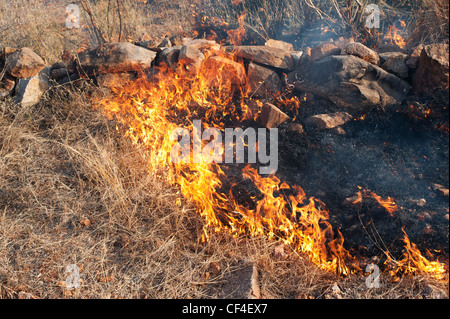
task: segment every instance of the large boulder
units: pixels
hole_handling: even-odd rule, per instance
[[[253,97],[259,98],[264,97],[268,94],[271,94],[279,92],[282,90],[282,82],[278,74],[273,70],[267,67],[251,62],[248,67],[247,95]]]
[[[435,91],[440,90],[449,90],[449,44],[433,44],[431,45],[425,45],[422,50],[419,60],[417,69],[413,77],[413,87],[415,92],[421,94],[431,94]]]
[[[6,72],[15,77],[23,79],[32,77],[41,71],[45,67],[45,63],[42,58],[29,48],[25,47],[20,49],[16,50],[11,54],[4,53],[6,57],[5,62]]]
[[[330,100],[339,107],[358,110],[369,109],[375,107],[380,107],[384,108],[387,106],[401,103],[407,95],[410,90],[410,85],[396,76],[388,72],[377,66],[352,55],[342,55],[340,56],[329,56],[317,61],[306,63],[301,65],[300,69],[288,74],[288,83],[292,83],[297,90],[307,91]]]
[[[121,42],[117,43],[105,43],[93,49],[88,49],[82,52],[78,55],[77,62],[80,74],[95,75],[110,73],[131,72],[133,71],[140,72],[151,67],[152,62],[156,56],[156,53],[128,42]]]
[[[294,70],[294,61],[290,53],[285,51],[281,49],[268,46],[229,46],[224,48],[227,52],[231,52],[235,54],[239,57],[247,59],[254,62],[276,68],[288,70]]]

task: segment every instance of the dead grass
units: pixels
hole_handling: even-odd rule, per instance
[[[58,88],[46,95],[46,99],[34,108],[22,110],[7,100],[0,103],[0,297],[8,298],[216,298],[231,272],[239,268],[242,261],[250,261],[256,264],[260,273],[262,298],[330,298],[329,289],[336,282],[342,290],[341,298],[407,298],[438,297],[448,297],[447,285],[422,276],[409,277],[397,283],[383,282],[381,289],[373,290],[365,288],[365,278],[361,275],[340,278],[320,270],[305,258],[286,248],[287,257],[281,260],[274,257],[274,248],[277,243],[263,238],[234,237],[228,234],[214,233],[208,243],[200,243],[203,222],[190,204],[181,200],[181,205],[174,205],[180,197],[177,188],[166,183],[161,175],[149,173],[140,150],[115,130],[115,123],[107,120],[91,107],[91,103],[81,91]],[[71,264],[79,265],[82,281],[80,289],[65,288],[66,267]],[[211,262],[217,263],[221,270],[217,275],[207,273]]]
[[[448,298],[448,283],[417,275],[404,278],[393,284],[383,275],[381,289],[367,289],[362,275],[340,278],[320,270],[305,258],[286,248],[287,258],[280,260],[274,257],[275,242],[262,238],[235,237],[221,233],[211,234],[209,243],[200,243],[203,222],[190,204],[181,199],[177,187],[166,184],[163,174],[149,173],[141,150],[132,144],[116,128],[115,123],[108,120],[95,110],[86,95],[87,86],[82,89],[53,88],[36,107],[25,109],[15,106],[11,100],[0,100],[0,298],[216,298],[231,272],[239,268],[242,261],[248,260],[256,264],[259,270],[262,298],[329,298],[331,288],[335,282],[341,288],[340,298]],[[63,30],[61,16],[49,9],[64,10],[66,2],[58,1],[47,7],[40,1],[11,0],[0,2],[0,42],[5,46],[30,46],[50,62],[58,61],[62,49],[75,49],[86,40],[75,30]],[[160,37],[169,29],[186,31],[191,12],[186,2],[176,6],[160,0],[159,5],[141,16],[137,6],[124,11],[123,37],[137,37],[144,31]],[[101,9],[107,2],[100,2],[94,8],[100,28],[113,41],[117,35],[117,13],[111,3],[109,18]],[[65,288],[66,267],[71,264],[79,265],[82,282],[80,289]],[[262,34],[270,35],[270,19],[261,14],[252,18],[252,27]],[[216,275],[207,274],[211,262],[217,263],[222,270]],[[284,13],[293,26],[300,22],[293,12]],[[312,15],[316,9],[310,7],[308,15]],[[278,10],[270,14],[284,16]],[[228,19],[237,19],[229,13]]]

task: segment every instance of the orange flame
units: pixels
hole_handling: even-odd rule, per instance
[[[386,33],[385,39],[389,40],[391,44],[396,45],[402,49],[406,46],[406,43],[403,37],[399,34],[400,30],[398,29],[393,25],[392,26],[391,25],[387,34]]]
[[[357,199],[353,201],[353,204],[356,204],[362,202],[363,197],[375,199],[380,205],[384,207],[386,211],[390,214],[392,218],[394,213],[398,211],[398,207],[393,198],[389,197],[385,199],[373,192],[369,190],[362,190],[357,193]]]
[[[440,280],[444,279],[448,271],[448,267],[443,263],[439,262],[438,260],[432,261],[429,260],[423,256],[415,244],[410,241],[403,227],[402,230],[404,236],[403,240],[405,244],[405,251],[403,255],[403,259],[399,261],[395,261],[390,257],[388,251],[387,254],[388,258],[385,264],[390,265],[395,267],[395,269],[391,270],[391,274],[395,279],[400,272],[404,274],[413,273],[411,274],[417,273],[428,274],[435,278]],[[432,255],[429,251],[428,254]]]

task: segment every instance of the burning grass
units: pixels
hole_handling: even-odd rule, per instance
[[[250,260],[256,264],[260,273],[261,294],[263,298],[330,298],[329,291],[336,282],[340,286],[340,298],[441,298],[449,296],[445,282],[417,273],[413,276],[400,277],[397,283],[389,283],[390,276],[381,275],[381,289],[366,289],[365,277],[361,274],[342,278],[321,270],[304,255],[285,245],[285,256],[281,259],[274,254],[278,240],[260,235],[249,237],[247,233],[236,233],[208,231],[208,240],[203,242],[205,219],[198,214],[194,196],[183,198],[181,186],[168,184],[164,177],[171,173],[166,166],[156,171],[149,170],[149,163],[143,148],[137,147],[115,129],[115,124],[91,108],[91,103],[82,92],[69,92],[59,87],[33,109],[20,109],[8,101],[0,103],[0,186],[1,205],[0,240],[0,294],[4,298],[216,298],[231,272],[239,269],[241,260]],[[65,270],[68,264],[78,264],[82,280],[80,289],[64,288]],[[220,265],[220,273],[213,275],[206,275],[212,262]],[[248,170],[249,178],[260,178]]]

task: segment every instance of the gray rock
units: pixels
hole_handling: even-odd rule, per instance
[[[387,71],[397,76],[402,79],[407,79],[409,75],[409,69],[406,63],[408,57],[406,54],[399,52],[387,52],[380,54],[380,63],[382,68]]]
[[[314,62],[302,64],[301,68],[288,74],[288,83],[292,83],[297,90],[311,92],[316,95],[328,99],[338,106],[344,108],[358,110],[367,110],[374,107],[379,107],[384,108],[391,105],[401,103],[407,95],[411,88],[409,84],[401,79],[377,66],[352,55],[343,55],[341,56],[330,56]]]
[[[157,65],[160,66],[166,65],[167,66],[174,70],[178,69],[177,68],[180,52],[182,47],[180,46],[172,46],[174,47],[167,48],[161,51],[157,59]]]
[[[418,66],[413,78],[413,87],[415,92],[421,94],[431,94],[437,90],[449,90],[449,44],[433,44],[424,46],[419,59]]]

